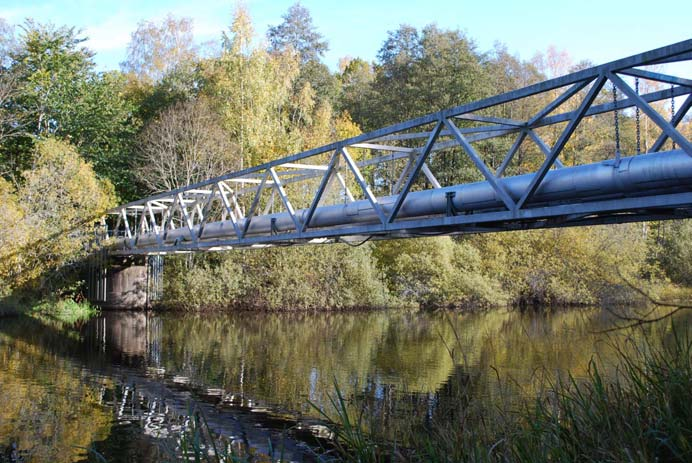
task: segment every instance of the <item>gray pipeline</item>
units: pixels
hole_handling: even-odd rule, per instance
[[[617,167],[612,160],[598,163],[551,170],[546,176],[528,205],[535,206],[577,201],[585,202],[609,198],[641,196],[654,193],[671,193],[683,191],[692,191],[692,158],[682,150],[669,151],[623,158]],[[447,210],[447,192],[454,192],[453,203],[454,209],[459,212],[486,212],[506,209],[489,182],[484,181],[409,193],[396,218],[407,219],[444,214]],[[379,223],[379,218],[368,200],[358,200],[351,203],[317,207],[309,224],[310,229],[350,225]],[[278,233],[296,231],[293,221],[287,212],[252,217],[246,237],[272,233],[272,218],[275,220],[273,231]],[[232,222],[228,220],[206,223],[200,241],[236,238]],[[498,179],[516,202],[525,191],[533,177],[534,173]],[[190,232],[185,227],[169,230],[165,239],[165,244],[190,240]],[[153,232],[138,236],[135,247],[139,248],[158,245],[156,236]],[[377,198],[385,214],[389,214],[395,203],[397,195]],[[296,215],[303,224],[308,209],[296,210]],[[241,219],[238,225],[242,231],[247,219]],[[194,232],[199,230],[195,225]]]

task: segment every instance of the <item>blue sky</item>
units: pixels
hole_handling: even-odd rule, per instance
[[[387,33],[403,23],[421,27],[432,22],[443,28],[457,28],[465,31],[484,50],[490,49],[496,41],[506,44],[511,52],[526,60],[551,45],[568,52],[576,61],[588,59],[597,64],[671,43],[692,38],[692,0],[668,0],[659,4],[651,0],[609,1],[584,0],[580,1],[540,0],[509,1],[455,0],[412,1],[406,0],[301,0],[302,4],[309,9],[319,30],[329,40],[330,50],[325,58],[325,63],[335,70],[339,58],[347,55],[373,60]],[[131,34],[141,20],[159,20],[168,14],[193,18],[197,41],[217,40],[230,22],[235,2],[231,0],[132,0],[106,1],[84,0],[0,0],[0,16],[12,24],[20,24],[27,16],[43,22],[78,26],[89,39],[87,45],[97,53],[96,62],[101,70],[115,69],[125,56],[125,50]],[[245,0],[258,33],[263,35],[268,25],[280,24],[281,16],[295,0]]]

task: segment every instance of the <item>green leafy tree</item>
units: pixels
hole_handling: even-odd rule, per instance
[[[349,112],[352,118],[360,123],[362,127],[373,127],[376,121],[370,121],[373,116],[372,100],[375,96],[372,86],[375,76],[373,68],[369,63],[359,58],[354,58],[345,63],[342,71],[339,77],[341,84],[341,91],[339,97],[339,107]]]
[[[93,53],[81,45],[84,40],[73,28],[45,25],[29,20],[24,25],[17,45],[10,55],[10,70],[16,77],[17,89],[12,98],[11,106],[23,124],[24,137],[4,146],[5,156],[11,160],[11,167],[15,175],[32,166],[34,137],[56,136],[70,141],[86,159],[92,162],[98,175],[112,179],[122,197],[127,198],[134,196],[132,178],[127,169],[127,158],[131,150],[131,143],[138,127],[138,122],[133,116],[133,105],[124,96],[126,80],[118,73],[98,73],[94,72]]]
[[[70,107],[80,94],[79,86],[87,80],[93,68],[93,52],[80,45],[87,39],[79,37],[74,28],[40,24],[28,19],[21,28],[22,32],[17,48],[10,55],[12,66],[18,73],[20,80],[23,84],[20,105],[32,118],[27,130],[32,133],[38,135],[54,134],[64,132],[63,119],[70,112]]]
[[[359,95],[360,98],[347,97],[344,101],[344,109],[348,110],[365,130],[371,130],[434,111],[461,104],[487,95],[490,91],[486,84],[487,74],[481,63],[481,56],[474,43],[458,30],[442,30],[433,25],[427,26],[421,31],[403,24],[399,29],[390,33],[378,53],[374,79],[370,80],[364,63],[355,61],[351,69],[347,68],[346,77],[354,77],[348,91],[349,95]],[[370,114],[358,106],[364,95],[371,96]],[[371,91],[353,88],[353,83],[371,87]]]
[[[659,259],[663,268],[672,281],[679,284],[688,286],[692,285],[692,221],[686,220],[684,221],[676,221],[668,225],[659,224],[658,227],[664,230],[660,239],[659,252]]]

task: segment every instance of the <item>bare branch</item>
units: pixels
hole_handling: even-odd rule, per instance
[[[638,316],[629,316],[616,312],[610,308],[606,308],[607,311],[617,318],[628,323],[624,325],[619,325],[608,329],[596,331],[598,333],[607,333],[656,323],[663,320],[668,319],[681,311],[692,309],[692,305],[678,302],[662,301],[654,297],[649,293],[633,283],[621,273],[619,266],[616,270],[619,277],[627,286],[655,306],[645,314]],[[653,318],[649,318],[657,309],[663,307],[671,308],[673,309],[664,314]]]
[[[152,191],[164,191],[178,188],[213,177],[239,166],[239,156],[227,133],[222,128],[215,113],[204,100],[195,100],[175,104],[161,113],[158,118],[147,126],[141,136],[140,151],[135,169],[141,182]]]

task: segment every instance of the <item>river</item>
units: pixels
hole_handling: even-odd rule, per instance
[[[362,417],[364,427],[379,437],[403,442],[432,420],[441,418],[459,383],[469,387],[474,400],[502,407],[534,394],[546,378],[586,377],[591,359],[597,358],[607,375],[615,359],[615,345],[626,345],[625,338],[641,338],[640,332],[601,333],[617,321],[608,310],[594,309],[558,310],[548,314],[498,310],[473,314],[390,311],[347,313],[242,313],[189,315],[177,313],[107,312],[79,327],[66,327],[55,321],[23,317],[0,319],[0,451],[14,444],[24,462],[85,461],[169,461],[191,409],[203,413],[214,435],[255,455],[281,454],[286,461],[317,461],[329,445],[329,432],[317,408],[331,414],[330,401],[338,384],[351,414]]]

